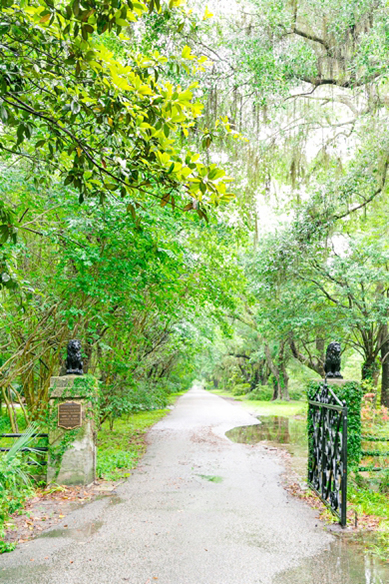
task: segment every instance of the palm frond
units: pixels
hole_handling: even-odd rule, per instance
[[[16,440],[10,449],[4,457],[9,461],[10,461],[20,452],[30,444],[33,438],[33,435],[37,433],[37,427],[35,424],[31,424],[24,432],[21,437]]]

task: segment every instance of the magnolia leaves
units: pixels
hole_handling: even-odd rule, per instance
[[[75,39],[79,37],[87,42],[90,35],[95,33],[99,35],[108,32],[113,31],[120,33],[122,27],[128,26],[139,18],[147,9],[146,3],[141,1],[129,1],[124,5],[117,0],[98,5],[93,0],[75,0],[71,1],[64,7],[55,6],[52,0],[43,0],[40,7],[35,9],[36,19],[40,25],[50,27],[54,26],[61,31],[61,35],[65,36],[70,35]],[[31,2],[29,3],[35,7],[35,3]]]
[[[7,125],[9,152],[41,165],[67,186],[77,190],[80,202],[92,196],[102,201],[108,197],[126,197],[143,204],[151,198],[158,200],[161,205],[194,210],[204,217],[203,205],[217,205],[232,198],[228,185],[231,180],[215,165],[202,164],[197,153],[182,153],[182,142],[188,136],[202,112],[202,105],[193,98],[195,84],[185,88],[166,82],[158,82],[155,73],[167,59],[157,52],[135,54],[124,38],[116,35],[121,27],[139,18],[147,9],[146,3],[129,1],[124,5],[115,0],[100,6],[90,0],[75,0],[60,8],[50,0],[44,0],[38,5],[32,0],[27,0],[27,7],[16,16],[6,9],[6,19],[28,31],[28,60],[24,41],[16,38],[4,46],[7,77],[0,105],[1,120]],[[178,58],[199,64],[201,60],[194,56],[188,46]],[[111,30],[112,37],[109,43],[96,37],[105,30]],[[148,8],[160,10],[160,2],[148,2]],[[109,46],[113,39],[117,45],[114,50]],[[22,93],[15,83],[21,83]],[[180,5],[177,0],[170,5]],[[11,72],[9,62],[13,63]]]

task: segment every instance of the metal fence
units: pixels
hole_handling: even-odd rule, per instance
[[[363,448],[361,453],[363,459],[367,457],[374,457],[379,458],[384,462],[383,466],[376,466],[372,464],[368,465],[359,466],[359,472],[377,472],[386,471],[387,473],[388,467],[387,460],[389,456],[389,451],[378,449],[372,449],[366,450],[366,448]],[[368,442],[370,446],[371,443],[377,444],[388,443],[389,441],[389,437],[383,436],[366,435],[362,435],[362,443]]]
[[[30,460],[27,464],[34,465],[45,465],[48,463],[44,460],[41,460],[41,457],[45,456],[48,451],[48,446],[33,446],[29,447],[21,448],[21,452],[29,452],[37,454],[39,457],[39,461]],[[4,434],[0,434],[0,439],[20,438],[24,434],[16,433],[8,433]],[[45,439],[46,443],[48,440],[48,436],[47,432],[42,434],[32,434],[31,438]],[[0,452],[6,452],[10,451],[10,447],[0,447]]]
[[[308,439],[309,443],[308,468],[308,482],[311,488],[318,494],[321,499],[339,519],[342,526],[346,526],[347,514],[347,407],[345,402],[341,402],[328,385],[325,379],[313,399],[308,399],[309,409]]]

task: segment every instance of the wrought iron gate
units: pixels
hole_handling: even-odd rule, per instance
[[[313,399],[308,399],[309,409],[308,439],[309,443],[308,470],[308,482],[310,486],[339,519],[342,526],[346,526],[347,500],[347,407],[345,402],[341,402],[328,385],[326,378]]]

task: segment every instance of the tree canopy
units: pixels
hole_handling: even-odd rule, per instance
[[[192,99],[196,82],[183,86],[161,78],[160,73],[167,59],[156,50],[144,54],[133,49],[136,27],[147,10],[161,10],[160,2],[98,2],[85,0],[66,3],[32,0],[17,2],[2,0],[0,92],[0,119],[3,125],[1,150],[3,156],[23,158],[32,166],[36,183],[44,187],[54,174],[65,185],[70,185],[77,189],[80,202],[92,195],[102,201],[109,197],[127,197],[129,211],[135,214],[137,207],[152,198],[187,210],[195,208],[202,217],[202,207],[207,203],[215,204],[230,198],[228,182],[224,172],[215,165],[202,164],[196,152],[184,147],[183,138],[191,131],[202,111],[201,103]],[[206,58],[193,55],[189,47],[184,47],[180,54],[169,56],[191,73],[204,68]],[[181,2],[173,0],[169,4],[171,9]]]
[[[388,18],[386,1],[294,0],[245,0],[233,2],[96,1],[0,0],[2,12],[0,26],[0,386],[11,417],[14,398],[27,405],[27,415],[38,418],[46,405],[49,377],[62,366],[67,339],[81,337],[87,369],[100,378],[101,419],[135,408],[161,405],[170,387],[188,384],[196,377],[286,399],[297,392],[290,379],[297,367],[306,375],[322,376],[327,343],[341,340],[346,362],[358,363],[352,370],[374,389],[380,387],[382,404],[389,405],[388,157]]]

